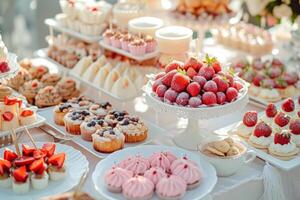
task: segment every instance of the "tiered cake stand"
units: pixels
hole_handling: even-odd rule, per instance
[[[209,133],[211,132],[203,120],[208,120],[217,117],[225,116],[226,115],[242,109],[247,105],[248,101],[247,87],[247,83],[240,79],[238,79],[244,86],[237,100],[233,102],[222,105],[209,107],[205,106],[197,108],[186,107],[168,104],[163,102],[159,99],[155,95],[152,91],[151,82],[150,80],[144,88],[145,95],[147,103],[152,107],[158,112],[164,112],[176,114],[178,118],[184,118],[188,119],[187,128],[173,137],[173,142],[178,146],[190,150],[197,150],[197,145],[201,143],[204,139],[211,136]]]

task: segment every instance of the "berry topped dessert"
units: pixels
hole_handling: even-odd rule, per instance
[[[1,33],[0,36],[0,72],[3,73],[8,72],[10,70],[7,59],[8,55],[8,51],[3,41],[2,40]]]
[[[255,111],[249,111],[244,114],[243,121],[240,122],[237,128],[236,133],[240,136],[244,138],[249,138],[249,137],[252,133],[258,120],[257,112]]]
[[[157,97],[164,102],[174,105],[191,107],[194,108],[206,106],[216,106],[232,102],[239,98],[242,92],[246,89],[243,84],[230,73],[222,71],[222,67],[220,63],[216,58],[206,55],[205,59],[202,61],[192,57],[185,64],[177,61],[174,61],[168,64],[165,68],[165,72],[157,74],[152,85],[152,90]]]

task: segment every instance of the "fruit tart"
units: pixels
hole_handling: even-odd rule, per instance
[[[33,105],[34,105],[35,101],[35,97],[39,91],[42,87],[42,83],[35,79],[24,83],[23,86],[20,87],[19,92],[24,96],[25,96],[28,102],[29,103]]]
[[[289,116],[291,118],[297,118],[298,116],[298,115],[295,108],[295,104],[293,100],[294,99],[288,98],[286,99],[282,102],[281,107],[282,112]]]
[[[243,121],[239,123],[236,129],[236,133],[241,137],[244,138],[249,138],[253,131],[258,120],[257,112],[255,111],[249,111],[244,114]]]
[[[263,149],[267,149],[273,139],[272,133],[272,129],[269,125],[262,121],[260,121],[255,127],[253,131],[253,132],[249,138],[248,143],[254,147],[256,148]]]
[[[93,116],[94,115],[90,112],[86,110],[73,110],[75,111],[71,111],[64,116],[64,122],[65,128],[68,133],[76,135],[80,135],[81,134],[80,130],[80,126],[83,121],[89,117]]]
[[[35,98],[35,105],[40,108],[52,106],[54,106],[58,104],[62,101],[62,98],[55,87],[51,86],[47,86],[41,89],[40,89]]]

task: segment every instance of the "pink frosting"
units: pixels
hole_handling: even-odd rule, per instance
[[[149,169],[144,173],[144,177],[148,178],[150,180],[155,184],[153,185],[156,185],[160,179],[167,176],[167,175],[163,169],[159,167],[153,167]]]
[[[129,157],[123,160],[119,163],[118,164],[117,166],[121,168],[126,168],[129,163],[134,161],[135,160],[135,156],[130,156],[132,157]]]
[[[169,169],[171,164],[170,163],[169,159],[162,153],[156,153],[151,156],[150,157],[149,159],[151,167],[160,167],[165,170],[168,170]]]
[[[187,188],[187,184],[186,183],[180,176],[175,175],[171,175],[167,177],[161,179],[156,186],[156,193],[160,196],[169,198],[173,198],[177,197],[179,198],[185,194]]]
[[[142,176],[135,176],[124,182],[124,184],[122,186],[123,195],[127,198],[132,199],[130,198],[141,199],[148,197],[153,195],[152,194],[154,189],[154,184],[148,179]]]
[[[105,173],[105,183],[109,186],[117,188],[121,187],[123,183],[129,179],[133,176],[133,173],[130,171],[117,167],[113,167]]]
[[[169,151],[167,151],[163,153],[169,160],[172,165],[173,161],[177,160],[178,159],[176,155]]]
[[[187,160],[182,159],[178,159],[172,163],[171,170],[172,174],[177,175],[181,177],[186,181],[188,185],[191,184],[197,183],[201,179],[202,175],[200,169],[189,161]]]
[[[143,175],[146,170],[150,168],[150,164],[148,160],[148,159],[145,158],[139,155],[132,158],[126,162],[121,165],[125,166],[123,168],[133,172],[136,175]]]

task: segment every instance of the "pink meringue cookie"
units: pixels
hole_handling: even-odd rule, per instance
[[[170,162],[170,164],[174,163],[172,162],[178,159],[176,155],[169,151],[167,151],[163,153],[169,160]]]
[[[185,180],[184,180],[179,176],[175,175],[171,175],[161,179],[156,186],[156,193],[160,199],[169,199],[167,200],[176,199],[181,199],[184,195],[186,191],[187,187]]]
[[[164,170],[169,170],[171,164],[168,158],[162,153],[156,153],[151,156],[150,156],[149,160],[151,167],[160,167]]]
[[[126,199],[135,200],[139,200],[143,199],[144,200],[151,199],[152,195],[153,195],[154,185],[150,180],[142,176],[135,176],[124,182],[124,184],[122,186],[122,193],[125,197]]]
[[[123,168],[123,169],[127,167],[127,165],[135,160],[135,156],[130,156],[132,157],[129,157],[123,160],[119,163],[117,165],[118,167]]]
[[[159,167],[153,167],[149,169],[144,173],[144,177],[148,178],[150,180],[155,184],[153,185],[156,185],[160,179],[167,176],[166,172],[161,168]]]
[[[118,193],[122,191],[122,184],[133,176],[133,173],[130,171],[117,167],[112,167],[110,170],[106,171],[104,179],[106,184],[109,191]]]
[[[149,159],[147,159],[143,157],[138,155],[139,156],[136,156],[131,160],[126,163],[124,169],[126,169],[133,172],[135,176],[136,175],[143,175],[146,170],[150,168],[150,164],[148,160]]]
[[[183,159],[179,159],[175,161],[174,161],[171,166],[171,170],[172,174],[177,175],[184,179],[186,182],[188,186],[188,189],[191,189],[199,185],[202,178],[202,174],[199,168],[188,161]]]

